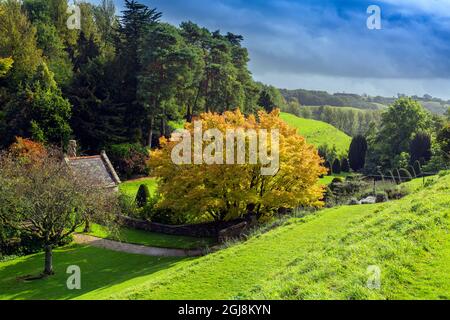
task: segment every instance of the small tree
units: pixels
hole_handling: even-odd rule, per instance
[[[150,194],[148,186],[144,184],[141,184],[138,191],[136,198],[136,203],[137,207],[142,208],[146,206],[150,197]]]
[[[341,171],[346,173],[350,172],[349,160],[348,162],[347,158],[343,158],[345,159],[342,159],[341,164]]]
[[[356,172],[364,168],[365,165],[366,155],[368,147],[367,141],[365,137],[361,135],[357,135],[359,136],[354,137],[351,143],[349,151],[349,164],[352,170]]]
[[[341,165],[339,159],[335,159],[332,166],[332,173],[335,174],[340,174],[341,172]]]
[[[410,163],[413,163],[418,160],[428,162],[431,158],[432,154],[431,149],[432,144],[431,143],[431,137],[429,134],[422,132],[416,134],[414,138],[410,144]]]
[[[43,276],[53,275],[53,248],[69,237],[88,219],[101,223],[110,224],[115,221],[117,210],[116,196],[110,192],[93,186],[89,183],[89,177],[74,176],[62,157],[54,152],[50,153],[39,161],[25,163],[18,161],[11,153],[1,155],[0,160],[0,223],[11,228],[30,234],[41,243],[45,253],[45,264]]]

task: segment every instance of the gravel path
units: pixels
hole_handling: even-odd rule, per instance
[[[75,242],[79,244],[87,244],[92,246],[111,250],[121,252],[151,256],[170,257],[191,257],[200,256],[204,253],[200,249],[196,250],[171,249],[163,248],[151,247],[126,243],[104,239],[82,234],[75,234],[74,237]]]

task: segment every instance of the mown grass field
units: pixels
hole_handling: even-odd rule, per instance
[[[281,113],[280,117],[289,125],[297,129],[299,134],[305,137],[308,142],[318,147],[322,145],[336,146],[338,153],[345,155],[347,154],[351,143],[351,137],[329,124],[319,121],[308,119],[300,118],[294,115],[286,113]]]
[[[140,179],[124,182],[119,186],[119,190],[122,194],[130,197],[134,199],[135,198],[138,191],[139,187],[143,184],[147,185],[151,194],[153,195],[156,190],[157,186],[157,182],[156,179],[150,178],[144,178]]]
[[[85,247],[69,247],[58,251],[55,257],[57,276],[40,282],[24,283],[17,280],[18,276],[39,272],[42,262],[41,254],[0,263],[0,299],[18,298],[138,299],[450,299],[450,176],[438,178],[435,183],[400,200],[381,204],[361,206],[347,206],[324,210],[314,215],[290,220],[282,226],[262,235],[256,235],[247,241],[207,256],[190,260],[160,259],[123,254]],[[65,289],[65,267],[69,264],[82,264],[84,287],[82,292],[70,292]],[[381,269],[381,290],[369,289],[366,284],[368,279],[367,268],[374,265]]]

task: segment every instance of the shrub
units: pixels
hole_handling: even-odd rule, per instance
[[[399,186],[396,186],[385,190],[390,200],[398,200],[408,195],[409,194],[409,190],[403,185]]]
[[[139,144],[117,144],[115,145],[111,145],[108,149],[108,155],[121,176],[127,179],[135,175],[141,175],[148,174],[146,163],[149,158],[149,150]]]
[[[386,192],[377,192],[376,197],[376,203],[381,203],[389,201],[389,198]]]
[[[142,208],[146,206],[149,199],[151,195],[150,196],[150,192],[148,186],[144,184],[141,184],[137,193],[136,199],[135,199],[137,207],[140,208]]]
[[[43,159],[47,156],[47,151],[45,147],[41,143],[35,142],[31,140],[22,138],[20,137],[16,137],[16,142],[10,146],[9,150],[12,156],[22,163],[26,163],[35,162],[39,161]]]
[[[343,158],[345,159],[342,159],[341,164],[341,171],[347,173],[351,172],[350,171],[349,160],[348,162],[347,158]]]
[[[340,174],[341,172],[341,165],[339,159],[335,159],[332,166],[332,173],[335,174]]]
[[[340,177],[337,177],[332,180],[332,184],[343,183],[345,180],[344,179]]]

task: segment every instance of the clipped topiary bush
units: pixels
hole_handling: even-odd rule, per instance
[[[137,193],[137,195],[135,201],[138,208],[142,208],[146,206],[151,196],[148,186],[144,184],[141,184]]]

